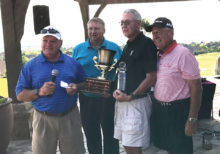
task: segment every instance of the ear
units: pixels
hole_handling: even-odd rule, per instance
[[[105,27],[103,27],[103,34],[105,34]]]
[[[139,20],[138,19],[137,24],[140,30],[141,26],[141,20]]]
[[[170,31],[171,36],[173,37],[174,35],[174,30],[172,28]]]
[[[59,40],[58,43],[58,47],[61,48],[63,41],[64,40]]]

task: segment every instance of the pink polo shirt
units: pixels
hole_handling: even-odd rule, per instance
[[[190,80],[199,79],[200,77],[200,72],[197,61],[193,54],[190,51],[190,50],[181,45],[177,45],[175,41],[174,42],[167,51],[169,51],[162,55],[158,61],[158,66],[157,79],[154,91],[155,98],[160,101],[167,102],[183,99],[190,97],[190,92],[189,87],[186,81],[186,80]]]

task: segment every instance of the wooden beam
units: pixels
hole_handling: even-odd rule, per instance
[[[80,2],[85,1],[83,2],[87,1],[89,5],[94,5],[106,3],[107,4],[114,4],[129,3],[141,3],[156,2],[167,2],[182,1],[193,1],[191,0],[74,0]]]
[[[83,23],[84,28],[85,40],[89,39],[88,38],[87,21],[88,23],[89,19],[89,10],[88,3],[80,2],[79,3],[79,4],[81,12]]]
[[[3,30],[4,46],[5,54],[6,66],[8,85],[8,89],[9,95],[13,100],[13,102],[17,102],[16,99],[15,89],[20,71],[22,62],[21,53],[21,48],[20,41],[22,37],[24,29],[25,13],[26,15],[27,8],[30,0],[1,0],[1,6],[2,24]]]
[[[108,4],[101,4],[97,11],[96,12],[94,16],[94,17],[98,17],[102,11],[106,6]]]

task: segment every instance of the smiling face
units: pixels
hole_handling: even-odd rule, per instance
[[[92,22],[89,22],[87,26],[88,30],[88,35],[90,39],[91,44],[93,44],[94,41],[94,43],[97,42],[102,42],[104,33],[105,33],[105,30],[104,25],[98,22],[90,21]]]
[[[44,36],[42,39],[41,47],[44,55],[49,61],[55,61],[59,56],[60,55],[59,50],[62,44],[62,40],[58,40],[58,39],[52,36],[46,35],[48,36]]]
[[[159,50],[164,52],[169,46],[173,41],[173,29],[167,28],[163,28],[153,27],[152,32],[153,40],[156,46]]]
[[[126,36],[130,41],[134,40],[139,33],[140,31],[141,22],[140,20],[136,20],[134,15],[131,13],[123,13],[123,15],[121,21],[121,25],[122,31],[125,37]]]

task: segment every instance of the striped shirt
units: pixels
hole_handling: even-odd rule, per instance
[[[171,47],[173,50],[167,53],[166,51],[160,58],[159,57],[158,64],[157,81],[155,86],[154,93],[156,99],[160,101],[167,102],[183,99],[190,97],[190,90],[186,80],[190,80],[199,79],[200,77],[200,72],[197,61],[193,54],[190,51],[190,50],[180,45],[175,45],[176,41],[173,43],[168,50],[170,50]]]

